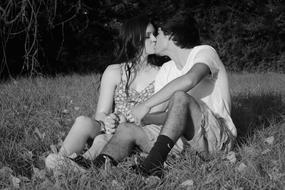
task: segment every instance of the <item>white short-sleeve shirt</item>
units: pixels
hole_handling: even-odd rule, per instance
[[[225,68],[217,53],[214,48],[208,45],[200,45],[194,47],[190,52],[186,63],[183,68],[179,70],[173,60],[164,63],[156,77],[155,86],[155,92],[157,92],[162,88],[168,83],[173,80],[185,74],[197,63],[203,63],[207,65],[210,69],[211,75],[207,76],[188,92],[188,94],[199,100],[203,101],[212,111],[214,113],[220,117],[224,118],[228,127],[234,136],[237,136],[236,128],[230,116],[231,105],[231,101],[229,89],[228,80]]]

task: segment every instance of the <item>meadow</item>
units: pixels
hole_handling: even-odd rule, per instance
[[[118,167],[107,167],[100,169],[93,168],[85,174],[68,171],[58,174],[48,171],[44,167],[44,158],[50,153],[56,151],[77,116],[83,115],[90,116],[95,112],[99,87],[99,74],[58,76],[51,78],[44,77],[28,78],[21,78],[0,84],[0,189],[233,189],[237,190],[248,189],[285,189],[285,78],[285,74],[269,73],[229,73],[232,102],[232,117],[238,129],[238,138],[234,150],[228,154],[218,154],[206,160],[201,158],[195,152],[188,149],[178,158],[169,157],[167,162],[165,178],[161,181],[154,177],[147,178],[134,174],[129,168],[139,156],[135,155],[120,163]]]

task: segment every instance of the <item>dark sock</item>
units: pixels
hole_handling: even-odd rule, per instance
[[[109,159],[111,164],[111,165],[116,166],[117,166],[118,163],[110,156],[106,154],[99,154],[92,162],[95,167],[99,168],[103,165],[105,164],[106,159]]]
[[[155,143],[146,159],[145,159],[141,165],[142,169],[146,171],[151,174],[156,172],[157,171],[162,169],[163,167],[163,165],[167,158],[167,156],[170,151],[174,145],[174,142],[167,136],[163,135],[159,135],[156,142]]]

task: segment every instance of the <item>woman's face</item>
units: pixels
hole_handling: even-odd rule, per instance
[[[145,53],[148,54],[154,54],[155,52],[155,47],[156,39],[154,35],[155,31],[155,29],[153,25],[152,24],[148,24],[147,29],[146,27],[145,43]]]

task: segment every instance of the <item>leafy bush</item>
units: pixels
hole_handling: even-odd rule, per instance
[[[172,0],[161,1],[157,0],[122,0],[95,1],[87,0],[58,1],[46,0],[23,0],[19,1],[3,0],[0,4],[0,28],[2,52],[3,53],[0,70],[1,78],[10,75],[15,75],[27,73],[32,74],[42,73],[49,74],[72,72],[102,72],[113,59],[113,49],[117,34],[117,30],[123,20],[140,13],[145,12],[153,15],[156,20],[165,19],[179,10],[185,10],[193,13],[200,25],[200,29],[204,42],[213,45],[218,51],[227,68],[232,71],[276,71],[284,73],[285,44],[283,43],[285,39],[285,2],[279,0],[267,1],[244,0],[240,1],[228,0],[206,0],[202,1]]]

